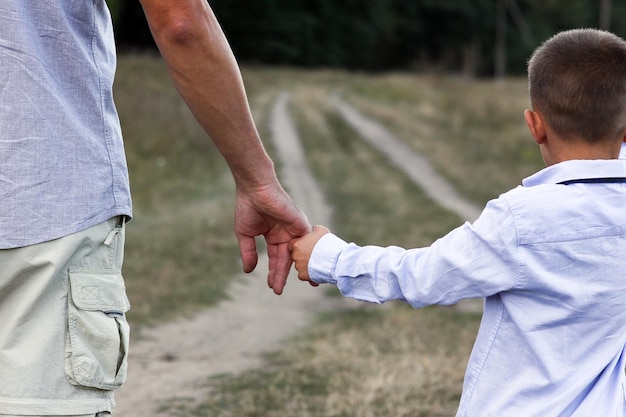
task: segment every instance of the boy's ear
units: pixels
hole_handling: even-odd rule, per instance
[[[541,115],[537,112],[528,109],[524,111],[524,116],[525,120],[534,139],[537,144],[543,144],[546,140],[546,130],[544,122]]]

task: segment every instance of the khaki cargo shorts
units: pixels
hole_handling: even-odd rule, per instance
[[[129,328],[125,315],[130,307],[121,273],[124,252],[125,224],[122,218],[115,218],[81,232],[40,244],[16,249],[0,250],[0,403],[0,415],[54,416],[59,415],[94,415],[112,411],[114,405],[113,390],[121,386],[126,379]]]

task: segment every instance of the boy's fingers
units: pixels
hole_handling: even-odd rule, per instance
[[[320,285],[311,281],[308,272],[308,263],[311,252],[317,242],[324,234],[329,233],[329,229],[323,226],[313,226],[312,232],[299,238],[292,239],[288,244],[288,249],[291,253],[298,275],[299,280],[309,282],[311,286],[316,287]]]

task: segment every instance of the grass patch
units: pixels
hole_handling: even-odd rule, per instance
[[[388,415],[403,417],[432,417],[453,415],[458,404],[466,360],[479,322],[479,316],[460,313],[445,307],[431,307],[416,311],[403,304],[390,309],[365,307],[322,317],[318,324],[306,334],[291,340],[281,352],[267,356],[266,367],[237,376],[219,376],[208,382],[209,395],[207,400],[197,408],[188,408],[182,403],[175,403],[166,408],[168,415],[180,417],[200,416],[229,417],[314,417],[370,417]]]
[[[410,74],[389,74],[381,77],[354,77],[350,87],[341,90],[345,98],[364,112],[384,123],[414,149],[428,157],[439,172],[450,179],[461,193],[480,205],[519,184],[521,179],[544,167],[540,153],[527,130],[523,117],[523,110],[529,107],[526,79],[512,79],[501,83],[489,81],[471,81],[461,78],[438,76],[422,76]]]

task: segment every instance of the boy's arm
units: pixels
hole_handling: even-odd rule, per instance
[[[519,275],[518,242],[514,219],[505,200],[498,199],[489,202],[482,217],[473,224],[466,223],[440,238],[429,247],[406,249],[395,246],[382,247],[370,245],[361,247],[353,243],[348,243],[317,225],[314,232],[302,238],[293,240],[289,245],[301,280],[336,285],[342,295],[357,300],[378,303],[394,300],[404,300],[415,308],[433,304],[451,304],[465,298],[483,298],[513,288]]]
[[[235,219],[235,232],[238,239],[244,271],[249,272],[255,268],[258,259],[254,237],[263,234],[268,244],[269,266],[268,283],[278,295],[282,292],[291,264],[287,244],[291,238],[302,235],[311,229],[307,219],[283,190],[277,179],[272,161],[266,153],[252,118],[239,68],[226,39],[209,5],[206,0],[184,0],[173,2],[166,0],[140,0],[154,38],[165,61],[176,87],[196,118],[215,144],[229,165],[235,180],[237,193]]]

